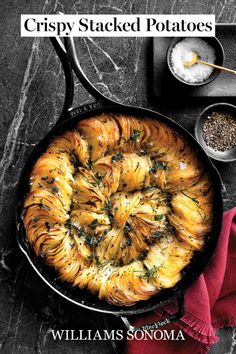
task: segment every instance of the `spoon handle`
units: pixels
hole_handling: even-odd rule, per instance
[[[221,70],[225,72],[232,73],[236,75],[236,71],[231,69],[216,65],[216,64],[209,63],[198,59],[197,62],[201,64],[207,65],[217,69]]]

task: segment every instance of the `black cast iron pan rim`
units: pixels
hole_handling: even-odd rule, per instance
[[[75,109],[71,111],[72,118],[68,119],[54,128],[35,146],[31,155],[22,172],[18,186],[17,193],[16,216],[17,228],[17,242],[31,265],[36,272],[47,285],[58,294],[64,298],[77,305],[87,309],[103,313],[108,313],[119,316],[138,314],[152,311],[171,302],[176,298],[183,297],[186,290],[197,278],[202,272],[205,267],[209,262],[217,243],[221,227],[222,211],[221,181],[218,172],[207,155],[198,143],[189,132],[174,121],[157,112],[145,108],[129,106],[115,103],[109,101],[101,103],[99,108],[95,108],[78,114],[72,115],[79,109]],[[119,307],[114,305],[110,305],[96,298],[95,302],[97,301],[103,305],[99,306],[95,305],[94,307],[83,302],[79,302],[68,296],[57,288],[49,281],[45,277],[40,271],[33,260],[29,250],[28,245],[24,237],[24,228],[21,217],[23,200],[25,188],[23,186],[28,182],[25,178],[30,172],[32,166],[35,160],[35,156],[40,156],[45,147],[53,136],[57,134],[60,130],[65,131],[65,127],[71,126],[76,122],[90,116],[106,111],[105,112],[125,111],[126,114],[133,114],[157,118],[177,130],[183,136],[190,140],[192,145],[195,145],[200,157],[205,161],[213,181],[213,188],[215,189],[214,198],[214,204],[218,206],[218,210],[215,211],[216,217],[213,233],[216,235],[209,238],[209,242],[206,249],[200,254],[204,256],[201,260],[201,264],[197,264],[195,269],[191,273],[186,282],[180,286],[181,281],[174,287],[166,291],[167,297],[158,302],[159,294],[150,298],[149,300],[139,302],[138,304],[130,307]],[[62,116],[66,113],[63,109]],[[189,265],[191,269],[192,261]],[[165,290],[160,293],[164,294]]]

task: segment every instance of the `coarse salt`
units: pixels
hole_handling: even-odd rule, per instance
[[[202,82],[210,76],[214,69],[211,67],[203,64],[197,63],[192,66],[188,67],[184,66],[184,62],[191,62],[193,58],[193,52],[196,52],[199,58],[204,61],[211,63],[215,63],[215,52],[213,48],[205,41],[199,38],[185,38],[176,44],[173,48],[171,54],[171,62],[172,68],[175,74],[187,82]]]

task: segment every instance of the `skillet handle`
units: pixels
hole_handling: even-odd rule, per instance
[[[78,57],[76,51],[74,39],[73,37],[65,37],[65,46],[73,69],[77,77],[84,87],[95,99],[103,102],[103,105],[107,104],[107,105],[112,104],[116,104],[118,103],[114,101],[105,97],[102,93],[97,90],[96,88],[90,81],[85,74],[79,62]]]
[[[184,296],[182,296],[178,298],[178,309],[176,313],[159,321],[149,324],[143,325],[139,327],[132,326],[129,321],[127,317],[121,317],[122,320],[127,330],[134,332],[138,330],[144,330],[148,331],[149,330],[153,330],[157,329],[161,327],[169,324],[176,321],[182,317],[184,313]]]
[[[65,78],[65,96],[63,108],[59,121],[56,123],[61,122],[62,118],[68,118],[70,117],[68,113],[72,110],[72,106],[74,94],[74,85],[72,71],[71,64],[70,62],[66,51],[64,45],[59,37],[50,37],[51,43],[52,43],[55,50],[60,59],[61,63],[63,67]]]

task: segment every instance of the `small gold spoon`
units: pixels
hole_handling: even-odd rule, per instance
[[[218,66],[218,65],[203,61],[198,58],[198,54],[195,52],[191,52],[193,53],[193,57],[191,61],[187,61],[183,63],[185,67],[190,67],[197,63],[213,67],[214,68],[221,70],[225,72],[232,73],[236,75],[236,71],[231,69],[220,66]]]

